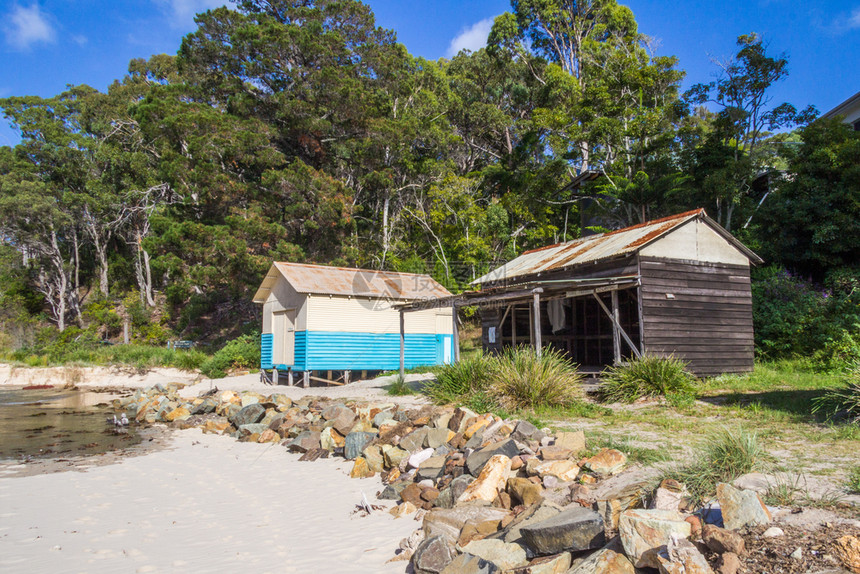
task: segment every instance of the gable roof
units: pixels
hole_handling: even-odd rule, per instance
[[[607,233],[590,236],[525,252],[520,256],[472,282],[478,284],[498,281],[550,271],[635,253],[692,220],[701,220],[754,263],[762,263],[761,259],[706,214],[703,208],[687,212],[643,223]]]
[[[428,275],[304,264],[285,262],[274,262],[253,298],[254,303],[264,303],[279,277],[283,277],[297,293],[305,294],[332,295],[411,300],[436,298],[450,296],[450,292]]]
[[[830,118],[841,115],[846,115],[854,105],[860,104],[860,92],[858,92],[841,103],[832,109],[822,114],[820,118]]]

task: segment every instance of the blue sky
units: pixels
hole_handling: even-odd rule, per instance
[[[710,59],[731,56],[736,36],[754,31],[761,33],[770,44],[771,53],[787,53],[790,59],[790,76],[773,90],[774,102],[787,101],[801,108],[811,103],[824,113],[860,90],[860,0],[674,0],[620,0],[633,10],[642,32],[655,39],[659,55],[676,55],[687,75],[684,85],[711,80],[715,70]],[[51,96],[62,91],[68,84],[87,84],[101,90],[125,73],[129,59],[160,53],[175,53],[184,34],[194,29],[193,13],[225,3],[221,0],[4,0],[0,7],[0,98],[15,95]],[[393,29],[411,53],[431,59],[448,56],[460,48],[477,48],[483,45],[493,17],[511,8],[506,0],[433,0],[424,2],[385,0],[368,0],[381,26]],[[0,119],[0,145],[15,145],[18,134]]]

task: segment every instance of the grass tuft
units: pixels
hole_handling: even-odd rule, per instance
[[[530,346],[516,349],[508,349],[494,361],[488,393],[500,407],[507,410],[530,409],[548,406],[568,406],[583,397],[582,382],[584,377],[561,353],[553,349],[544,349],[540,357]]]
[[[457,402],[466,397],[482,393],[489,384],[493,357],[477,353],[470,356],[461,358],[461,360],[444,366],[438,373],[435,381],[427,384],[422,391],[436,404],[444,404]]]
[[[662,357],[651,354],[646,354],[641,357],[633,359],[625,364],[608,367],[601,375],[602,383],[599,396],[606,402],[620,402],[631,403],[643,397],[665,397],[672,406],[690,406],[695,396],[695,387],[696,377],[688,371],[684,362],[674,357]]]
[[[846,486],[849,492],[853,494],[860,494],[860,464],[850,469],[848,476],[846,480]]]
[[[695,504],[700,503],[715,493],[717,484],[721,482],[730,482],[738,477],[761,467],[768,455],[760,444],[756,434],[740,428],[734,429],[724,428],[709,437],[703,446],[698,458],[688,465],[669,470],[665,473],[664,478],[674,478],[684,483],[690,492]]]
[[[852,422],[860,422],[860,366],[855,366],[848,375],[843,386],[829,389],[821,396],[813,399],[813,413],[822,412],[830,418],[846,419]]]

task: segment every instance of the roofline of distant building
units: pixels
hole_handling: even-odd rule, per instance
[[[830,118],[841,115],[845,115],[844,111],[857,101],[860,101],[860,91],[829,111],[821,115],[821,118]]]

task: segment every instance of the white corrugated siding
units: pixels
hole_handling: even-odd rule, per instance
[[[391,301],[331,296],[309,296],[307,306],[307,331],[384,333],[400,333],[399,312],[392,308]],[[437,315],[441,314],[450,316],[450,309],[432,309],[423,311],[405,313],[405,333],[437,334]]]

